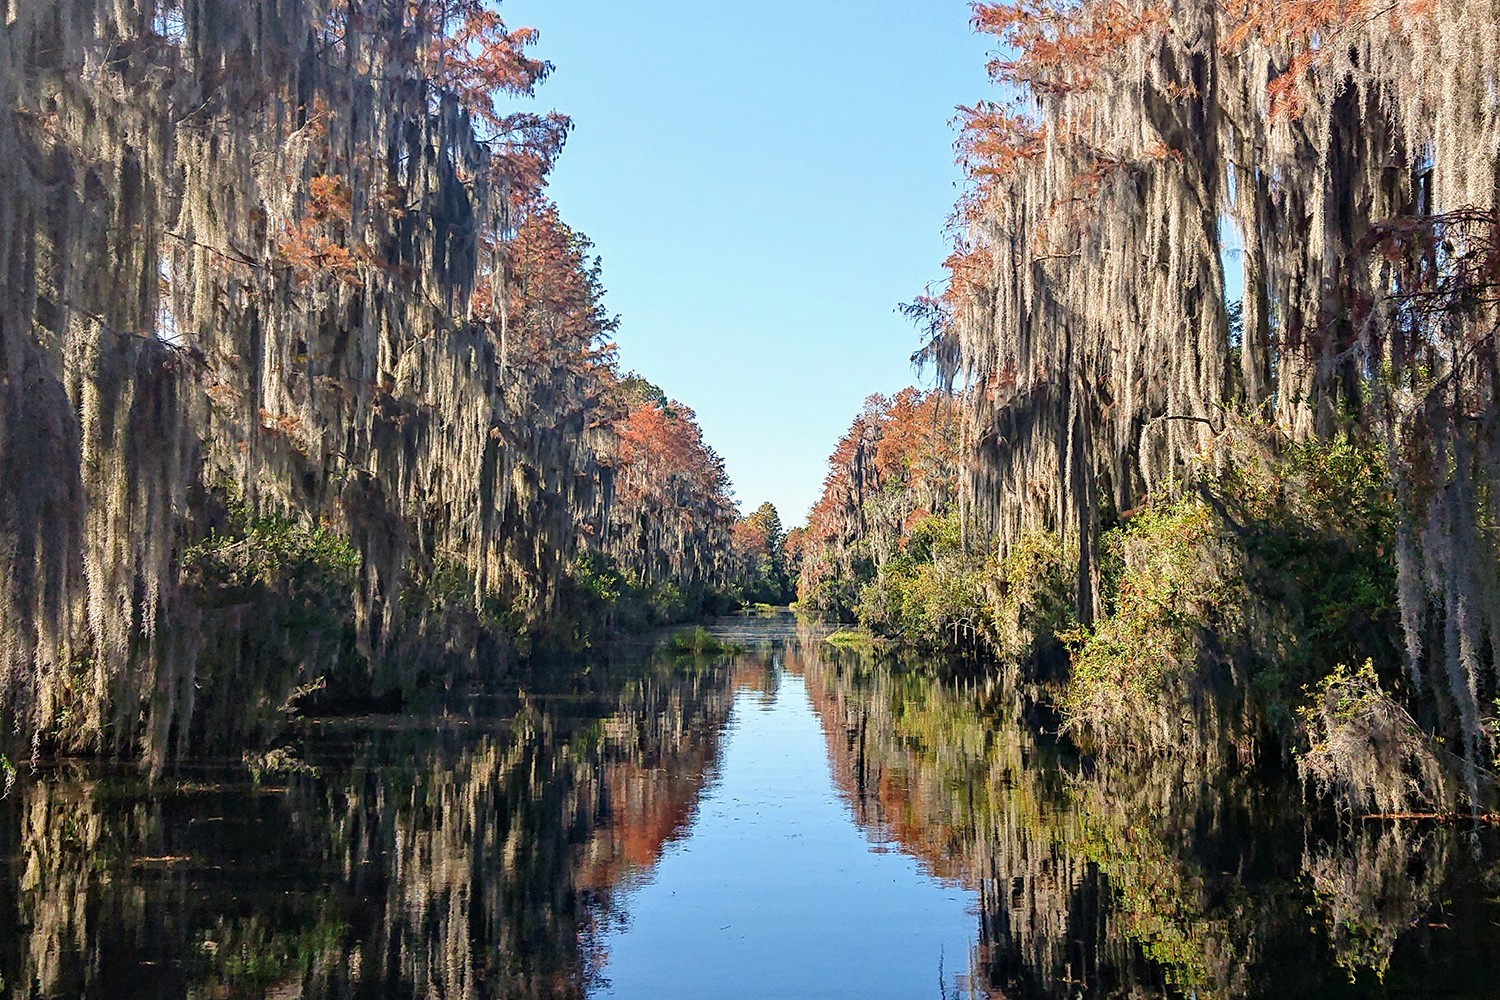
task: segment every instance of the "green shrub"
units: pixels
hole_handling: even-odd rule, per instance
[[[1234,423],[1205,457],[1216,471],[1149,502],[1122,526],[1106,534],[1101,551],[1104,614],[1094,627],[1071,632],[1072,673],[1062,704],[1072,730],[1088,744],[1163,751],[1217,739],[1246,746],[1268,735],[1285,751],[1302,739],[1295,712],[1305,686],[1317,682],[1334,663],[1373,659],[1394,669],[1399,660],[1395,594],[1393,501],[1384,459],[1375,447],[1348,441],[1310,442],[1275,451],[1264,427]]]
[[[1074,643],[1072,674],[1062,705],[1070,730],[1092,746],[1158,750],[1173,746],[1207,635],[1235,632],[1244,595],[1238,565],[1209,506],[1197,497],[1187,496],[1151,504],[1124,528],[1110,532],[1103,541],[1110,558],[1120,567],[1111,602],[1114,609],[1090,630],[1077,630],[1067,637]]]
[[[226,497],[227,524],[224,530],[212,529],[204,539],[186,549],[182,565],[206,607],[240,603],[257,587],[282,591],[305,599],[336,602],[352,593],[360,563],[360,555],[348,540],[328,525],[280,511],[253,514],[239,495],[230,492]]]
[[[1054,532],[1038,532],[1025,537],[998,567],[996,592],[993,601],[993,637],[991,643],[997,656],[1005,662],[1028,662],[1057,648],[1060,643],[1059,636],[1070,633],[1076,626],[1076,571],[1078,560],[1076,546],[1066,546]]]
[[[668,639],[667,648],[674,655],[716,655],[741,652],[743,648],[738,644],[721,639],[700,626],[673,633]]]
[[[861,589],[855,611],[860,624],[876,635],[895,638],[921,648],[973,652],[979,649],[991,630],[990,611],[985,598],[987,559],[965,547],[956,515],[925,517],[911,527],[902,549],[890,557]]]

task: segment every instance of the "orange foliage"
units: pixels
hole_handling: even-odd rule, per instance
[[[292,269],[298,283],[320,276],[328,276],[350,285],[360,284],[360,265],[372,259],[364,245],[350,243],[347,237],[352,220],[352,194],[348,182],[342,177],[319,175],[309,179],[305,215],[296,221],[286,223],[277,241],[277,252]]]
[[[876,444],[874,466],[877,477],[883,482],[910,485],[932,478],[946,478],[958,460],[956,441],[947,431],[947,401],[938,393],[923,393],[912,386],[900,391],[888,404],[882,419],[881,436]]]
[[[622,477],[621,500],[628,505],[641,502],[651,495],[678,503],[694,497],[727,500],[729,481],[720,457],[704,443],[693,410],[676,402],[666,409],[652,401],[635,405],[619,426],[619,462],[628,474]]]
[[[571,120],[562,114],[503,113],[498,102],[502,96],[530,96],[553,68],[550,63],[530,57],[526,51],[538,40],[537,30],[525,27],[510,29],[496,10],[484,0],[408,0],[408,9],[416,32],[428,39],[425,68],[432,85],[457,100],[474,121],[481,140],[491,144],[496,154],[491,166],[509,190],[514,203],[521,204],[539,193],[571,127]]]
[[[993,102],[981,102],[973,106],[958,107],[960,131],[957,147],[960,164],[969,176],[983,184],[1012,175],[1020,163],[1040,155],[1044,150],[1044,136],[1035,120],[1023,115],[1012,114]]]
[[[1134,39],[1167,31],[1167,7],[1156,4],[1137,11],[1119,2],[1080,4],[1040,0],[1014,0],[1008,3],[974,3],[973,26],[979,31],[998,36],[1006,47],[1017,51],[1015,59],[991,61],[990,74],[1001,82],[1026,85],[1037,92],[1069,93],[1090,89],[1104,65]]]
[[[570,370],[613,368],[616,346],[609,338],[619,323],[605,311],[599,260],[590,256],[592,242],[563,222],[554,204],[538,201],[526,211],[513,237],[497,247],[504,263],[506,282],[505,321],[510,334],[511,359],[519,361],[548,361]],[[474,314],[493,324],[499,321],[489,287],[481,288],[474,299]]]
[[[722,588],[727,582],[736,558],[730,537],[737,518],[723,461],[703,440],[693,412],[679,403],[650,399],[635,403],[617,427],[618,449],[614,515],[618,544],[615,550],[625,568],[650,584],[670,580],[680,586],[694,582]]]
[[[798,542],[804,548],[800,589],[806,593],[823,578],[840,573],[845,551],[868,530],[875,530],[866,515],[866,503],[879,494],[895,495],[898,520],[890,526],[898,532],[913,523],[913,512],[940,513],[950,505],[955,495],[960,453],[951,402],[941,392],[922,392],[910,386],[893,396],[871,395],[830,457],[822,495],[809,513],[805,537]]]
[[[732,544],[735,551],[741,558],[751,558],[770,555],[766,535],[748,520],[742,519],[735,522],[732,531]]]
[[[783,543],[783,551],[790,566],[800,564],[804,556],[807,542],[807,528],[799,526],[791,530],[787,533]]]
[[[535,42],[538,33],[532,28],[509,29],[498,13],[481,0],[408,0],[408,8],[415,30],[429,39],[426,69],[430,80],[455,97],[475,120],[495,128],[503,128],[506,120],[496,107],[498,95],[529,96],[551,70],[551,64],[528,57],[524,51]]]
[[[950,303],[966,301],[972,298],[976,290],[985,287],[991,279],[995,265],[993,252],[987,247],[973,248],[960,244],[943,263],[950,276],[945,299]]]

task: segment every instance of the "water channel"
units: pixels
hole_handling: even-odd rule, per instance
[[[1035,692],[999,676],[839,649],[785,617],[725,623],[716,630],[746,646],[735,656],[675,658],[637,645],[513,679],[500,694],[477,694],[396,715],[302,721],[273,760],[181,763],[151,786],[131,769],[73,762],[41,766],[0,803],[0,998],[242,997],[425,998],[1491,997],[1500,991],[1500,846],[1487,831],[1422,824],[1342,824],[1309,819],[1297,788],[1269,763],[1197,773],[1186,764],[1134,772],[1084,766],[1056,742]]]

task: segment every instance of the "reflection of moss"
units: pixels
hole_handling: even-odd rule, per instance
[[[1171,984],[1186,993],[1208,996],[1215,979],[1210,968],[1208,941],[1215,937],[1203,917],[1201,877],[1189,877],[1155,826],[1112,813],[1102,802],[1094,801],[1084,813],[1083,835],[1078,845],[1081,855],[1098,866],[1113,888],[1123,934],[1140,944],[1145,955],[1162,966]]]
[[[880,832],[941,870],[979,881],[986,928],[1000,928],[999,937],[981,944],[994,989],[1010,995],[1075,995],[1076,984],[1088,983],[1089,995],[1125,995],[1164,995],[1232,996],[1250,980],[1266,908],[1282,906],[1277,892],[1258,910],[1243,891],[1210,875],[1204,857],[1214,851],[1195,832],[1237,807],[1239,791],[1206,786],[1193,771],[1158,767],[1094,769],[1066,778],[1067,749],[1048,740],[1029,717],[1026,694],[1004,678],[940,680],[926,664],[905,671],[852,654],[809,647],[802,660],[815,706],[825,719],[842,720],[852,737],[834,742],[835,766],[849,768],[847,793],[855,798],[857,820],[882,824]],[[1164,982],[1170,987],[1158,993],[1146,984]]]
[[[1410,824],[1394,824],[1387,827],[1363,827],[1347,830],[1338,843],[1310,845],[1302,863],[1314,896],[1326,915],[1331,945],[1338,965],[1346,970],[1352,983],[1360,970],[1372,970],[1378,979],[1384,981],[1398,939],[1410,930],[1422,911],[1438,898],[1448,872],[1450,844],[1446,833],[1423,831]]]
[[[317,776],[318,770],[301,759],[293,750],[286,748],[275,748],[268,751],[259,753],[247,751],[243,754],[243,761],[250,772],[253,782],[257,785],[267,778],[281,776],[302,775]]]
[[[323,915],[311,926],[289,933],[272,930],[258,916],[231,923],[221,922],[216,929],[205,934],[200,943],[201,960],[208,966],[203,975],[203,985],[215,987],[232,996],[263,996],[279,984],[302,977],[322,957],[339,952],[347,933],[345,923]]]
[[[568,745],[575,764],[587,762],[598,750],[604,740],[604,727],[601,720],[590,720],[573,733]]]

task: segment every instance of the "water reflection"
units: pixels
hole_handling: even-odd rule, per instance
[[[465,715],[349,720],[308,726],[297,770],[250,783],[240,767],[181,771],[151,790],[129,775],[67,766],[20,786],[3,808],[0,967],[10,997],[102,997],[532,997],[581,996],[599,965],[592,928],[609,914],[615,885],[653,863],[665,843],[682,834],[709,773],[732,693],[727,667],[676,673],[662,663],[610,671],[596,665],[586,683],[502,701],[474,700]]]
[[[625,1000],[698,995],[701,988],[717,996],[795,998],[812,997],[905,998],[962,995],[978,899],[961,885],[936,879],[918,859],[870,839],[855,825],[827,770],[822,732],[800,675],[786,671],[773,692],[741,690],[729,718],[716,780],[702,801],[690,838],[673,847],[655,868],[651,882],[621,900],[627,916],[600,941],[608,957],[597,996]]]
[[[0,805],[0,997],[277,997],[892,996],[1489,996],[1500,975],[1500,886],[1490,832],[1415,824],[1344,826],[1311,822],[1273,762],[1198,773],[1184,766],[1135,771],[1082,766],[1047,736],[1051,724],[1023,685],[835,650],[781,619],[732,627],[748,651],[712,662],[617,654],[440,712],[306,723],[286,759],[255,781],[237,761],[182,768],[151,788],[131,771],[73,764],[45,769]]]
[[[1410,824],[1321,828],[1304,815],[1300,793],[1271,766],[1200,773],[1182,764],[1132,771],[1102,766],[1084,768],[1048,737],[1031,693],[1003,678],[940,678],[927,664],[873,663],[857,655],[809,646],[787,662],[804,673],[826,730],[835,774],[860,823],[978,888],[982,902],[975,986],[1004,997],[1133,996],[1360,996],[1489,997],[1500,966],[1497,844],[1490,833]]]

